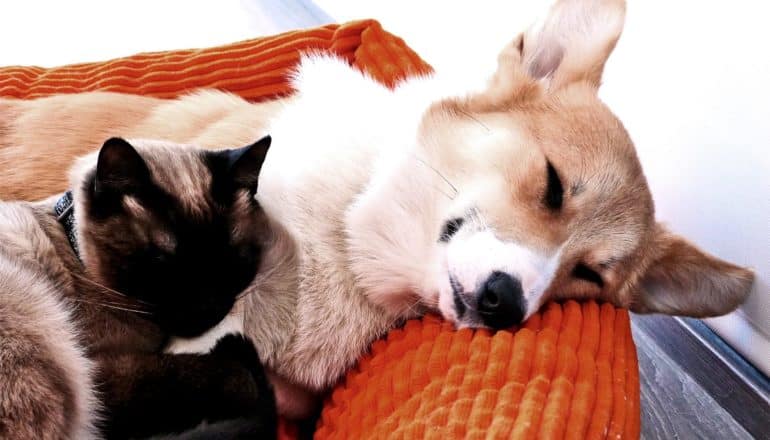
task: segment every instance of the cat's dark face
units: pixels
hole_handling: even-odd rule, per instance
[[[260,169],[271,139],[265,138],[250,146],[232,150],[210,151],[153,142],[131,144],[121,139],[114,138],[107,141],[100,151],[96,169],[84,182],[82,212],[80,216],[84,263],[106,286],[149,303],[153,320],[169,333],[181,336],[196,336],[216,324],[229,312],[237,298],[256,276],[265,242],[270,239],[268,221],[254,196]]]

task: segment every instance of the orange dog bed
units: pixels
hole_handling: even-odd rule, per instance
[[[146,53],[104,62],[88,63],[47,69],[36,67],[12,67],[0,68],[0,96],[24,99],[30,99],[57,94],[100,90],[144,95],[162,98],[172,98],[199,88],[216,88],[229,91],[251,101],[264,100],[291,93],[286,73],[295,66],[302,52],[319,51],[330,51],[347,60],[376,79],[390,86],[410,74],[430,72],[430,67],[398,38],[388,33],[375,21],[367,20],[284,33],[276,36],[255,39],[213,48]]]
[[[333,392],[324,407],[316,435],[317,439],[344,439],[415,438],[438,439],[462,438],[479,439],[592,439],[639,438],[639,385],[636,353],[630,330],[628,313],[606,304],[600,307],[594,302],[578,303],[570,301],[563,305],[552,303],[515,331],[454,331],[451,325],[433,316],[407,322],[405,328],[391,331],[386,339],[373,344],[371,351]]]
[[[420,438],[639,438],[639,386],[637,360],[627,312],[605,304],[569,302],[549,305],[518,330],[497,332],[457,330],[433,316],[407,322],[404,328],[392,331],[385,340],[374,343],[371,350],[335,389],[325,403],[315,437],[319,439]],[[293,32],[214,48],[141,54],[111,61],[53,68],[19,67],[0,68],[0,96],[29,99],[53,94],[103,90],[171,98],[200,87],[225,89],[254,102],[292,93],[286,77],[302,51],[323,50],[334,52],[389,87],[410,74],[429,72],[431,68],[398,38],[384,31],[376,21],[361,21]],[[293,438],[295,430],[289,425],[281,424],[281,438]]]

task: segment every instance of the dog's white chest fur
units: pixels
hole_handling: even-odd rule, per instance
[[[402,123],[416,124],[420,116],[404,115],[402,106],[396,106],[392,92],[355,72],[338,60],[322,58],[305,61],[297,80],[298,94],[272,123],[269,130],[275,141],[262,170],[257,198],[268,214],[281,223],[296,248],[296,261],[288,268],[297,274],[284,291],[276,286],[276,277],[262,276],[246,308],[246,332],[258,342],[264,360],[280,374],[303,386],[316,390],[326,389],[366,350],[371,341],[389,329],[398,318],[370,301],[351,269],[352,261],[348,213],[365,191],[376,171],[393,154],[408,147],[396,134],[415,133],[415,126],[404,129]],[[363,108],[370,108],[378,102],[381,116],[375,121]]]

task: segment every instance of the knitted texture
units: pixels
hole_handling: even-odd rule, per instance
[[[386,338],[373,344],[370,352],[333,392],[325,404],[315,439],[455,439],[594,439],[639,438],[640,423],[638,365],[627,312],[607,304],[600,306],[591,301],[581,304],[569,301],[563,304],[549,303],[542,313],[535,314],[519,330],[491,332],[484,330],[454,330],[451,325],[433,316],[410,321],[401,329],[391,331]]]
[[[385,339],[374,343],[371,350],[334,390],[324,407],[315,438],[321,439],[418,438],[639,438],[639,385],[637,363],[627,312],[607,305],[568,302],[563,305],[551,304],[516,331],[453,330],[452,326],[433,316],[407,322],[404,328],[392,331]],[[427,73],[431,69],[400,39],[383,30],[377,21],[367,20],[286,33],[213,48],[140,54],[110,61],[52,68],[22,67],[0,68],[0,96],[29,99],[56,94],[101,90],[172,98],[199,88],[216,88],[232,92],[254,102],[290,94],[289,74],[303,52],[331,51],[389,87],[411,74]],[[281,420],[279,438],[295,438],[297,430]]]

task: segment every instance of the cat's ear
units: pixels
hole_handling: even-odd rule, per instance
[[[98,193],[128,194],[134,193],[151,181],[149,168],[143,159],[132,145],[122,138],[113,137],[107,140],[103,145],[98,156],[94,190]]]
[[[251,190],[256,191],[261,168],[266,156],[271,143],[271,138],[269,135],[248,146],[228,151],[228,156],[230,168],[230,173],[236,186],[240,188],[247,188]]]

